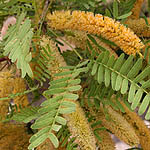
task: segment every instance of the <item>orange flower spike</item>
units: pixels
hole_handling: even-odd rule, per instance
[[[124,26],[119,22],[112,19],[112,18],[101,16],[103,15],[98,14],[94,16],[94,14],[90,12],[77,11],[73,11],[72,13],[69,11],[56,11],[52,13],[54,14],[49,14],[47,15],[48,23],[49,26],[55,29],[63,30],[66,29],[76,30],[85,31],[91,34],[96,34],[100,35],[105,38],[115,43],[126,53],[130,55],[131,54],[135,55],[136,53],[140,53],[140,49],[144,49],[144,45],[140,40],[134,33],[134,32]]]

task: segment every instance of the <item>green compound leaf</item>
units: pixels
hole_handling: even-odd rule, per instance
[[[89,61],[90,65],[86,64],[89,66],[89,70],[93,73],[91,73],[94,77],[95,80],[97,80],[97,84],[104,85],[103,89],[98,89],[98,87],[95,83],[90,86],[89,85],[89,90],[88,97],[95,96],[96,93],[102,103],[107,104],[109,104],[110,103],[106,101],[104,102],[103,98],[108,95],[111,95],[107,97],[110,97],[117,91],[118,96],[116,96],[117,98],[121,97],[121,94],[124,94],[124,96],[128,96],[126,98],[131,105],[131,109],[134,110],[138,107],[139,107],[139,113],[140,115],[144,113],[148,107],[150,107],[149,97],[150,79],[149,80],[150,72],[150,66],[143,67],[142,59],[140,58],[135,61],[133,56],[131,55],[126,59],[124,58],[125,54],[122,54],[116,59],[110,57],[109,52],[102,52],[97,58],[96,60],[93,59]],[[118,104],[118,108],[122,111],[123,111],[122,106]],[[145,118],[149,118],[150,116],[147,111]],[[109,88],[110,84],[112,89],[110,90]],[[100,90],[100,94],[96,91]],[[100,88],[102,87],[101,85]]]
[[[29,62],[31,61],[32,57],[30,50],[30,46],[33,35],[33,32],[31,28],[31,22],[28,18],[23,22],[22,22],[24,19],[26,14],[24,13],[22,13],[19,17],[16,24],[15,24],[12,26],[14,27],[9,29],[7,35],[3,38],[6,40],[4,44],[5,45],[4,50],[4,56],[8,56],[11,60],[12,62],[16,62],[16,65],[18,69],[21,69],[22,78],[24,78],[26,75],[27,74],[31,77],[33,77],[33,73],[30,67]],[[12,30],[13,28],[13,32]]]

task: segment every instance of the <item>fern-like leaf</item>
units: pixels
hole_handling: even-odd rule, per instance
[[[45,91],[43,95],[48,99],[42,103],[41,108],[37,111],[40,115],[33,125],[32,124],[32,129],[40,129],[36,134],[31,137],[30,142],[29,149],[35,148],[36,147],[42,143],[48,138],[53,144],[56,149],[59,145],[59,143],[58,139],[54,133],[54,132],[58,132],[62,127],[64,125],[66,125],[66,119],[61,115],[74,112],[76,108],[76,104],[73,101],[78,99],[78,95],[73,93],[77,91],[82,87],[79,85],[80,81],[79,79],[74,79],[75,75],[75,73],[79,73],[82,72],[82,68],[75,68],[74,70],[61,72],[60,73],[56,73],[55,76],[64,76],[51,82],[50,81],[50,86],[47,91]],[[50,97],[53,96],[52,98]]]
[[[15,121],[27,123],[34,119],[36,119],[40,114],[38,112],[39,107],[26,107],[28,108],[24,108],[20,110],[20,112],[15,113],[12,118],[12,120],[16,120]]]
[[[92,60],[89,62],[93,65],[88,65],[91,70],[91,75],[96,77],[96,79],[99,84],[104,83],[107,88],[111,83],[112,90],[116,91],[120,91],[122,95],[123,94],[127,94],[128,91],[128,100],[131,104],[131,109],[134,110],[139,106],[139,113],[140,115],[144,113],[149,106],[149,111],[148,111],[145,117],[146,119],[150,119],[150,117],[149,112],[150,111],[149,92],[148,90],[150,86],[149,87],[150,79],[145,82],[144,81],[150,74],[150,68],[149,66],[144,68],[142,72],[140,74],[139,72],[142,67],[142,59],[140,58],[135,62],[133,62],[133,57],[131,54],[126,61],[124,58],[124,54],[122,54],[119,58],[115,60],[112,55],[110,56],[108,51],[102,53],[98,56],[97,60]],[[143,100],[142,99],[142,97],[145,92],[146,95]],[[142,101],[140,104],[141,99]]]
[[[57,136],[59,140],[60,144],[59,147],[64,148],[66,148],[66,150],[77,150],[77,145],[79,144],[75,143],[75,141],[76,137],[71,137],[71,134],[68,129],[67,126],[63,126],[59,131],[57,134]]]
[[[36,76],[35,77],[36,80],[40,81],[40,82],[42,86],[44,81],[45,83],[46,79],[50,79],[50,71],[46,68],[48,67],[47,65],[49,61],[53,59],[52,55],[50,54],[52,53],[50,48],[48,44],[46,48],[42,47],[42,51],[39,56],[40,57],[35,58],[35,60],[34,60],[38,65],[36,66],[34,71],[33,71]]]
[[[6,38],[6,40],[4,44],[5,45],[4,50],[4,56],[8,56],[11,61],[16,63],[18,69],[21,69],[22,74],[22,78],[24,78],[27,73],[31,78],[33,75],[32,71],[29,64],[30,60],[31,62],[32,56],[30,51],[29,53],[30,47],[30,45],[33,34],[31,27],[31,22],[27,17],[25,20],[24,19],[25,17],[25,13],[22,13],[19,17],[17,23],[10,28],[7,33],[5,37],[4,36],[4,41]],[[22,21],[24,20],[24,22]]]

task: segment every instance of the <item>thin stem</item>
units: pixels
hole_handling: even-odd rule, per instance
[[[18,96],[24,95],[36,90],[40,87],[38,86],[33,88],[32,88],[21,93],[11,94],[8,95],[8,97],[4,97],[0,98],[0,102],[2,100],[7,100],[15,97]]]
[[[39,26],[40,24],[37,35],[39,36],[40,35],[42,26],[46,15],[49,7],[52,3],[52,0],[46,0],[43,10],[40,21],[39,22]]]

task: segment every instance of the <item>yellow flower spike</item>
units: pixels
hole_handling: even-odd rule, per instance
[[[137,145],[141,142],[139,142],[139,139],[135,132],[134,128],[130,125],[124,117],[114,110],[109,106],[107,106],[108,114],[110,118],[110,120],[106,120],[105,116],[104,115],[104,111],[102,107],[101,107],[99,112],[97,114],[97,119],[101,120],[103,125],[114,134],[121,140],[128,144],[128,145],[133,146],[139,146]]]
[[[49,26],[55,29],[62,30],[69,29],[74,30],[78,30],[87,32],[91,34],[96,34],[100,35],[105,38],[113,42],[117,45],[126,53],[130,55],[131,54],[135,55],[135,54],[140,52],[141,51],[139,50],[144,48],[144,45],[136,35],[128,28],[127,28],[111,18],[103,16],[99,14],[98,14],[94,16],[94,14],[89,12],[77,11],[69,12],[71,11],[56,11],[51,14],[49,13],[47,16],[48,24]]]
[[[73,113],[64,115],[64,116],[68,122],[67,123],[68,126],[70,131],[73,136],[77,136],[77,141],[82,150],[96,150],[96,142],[95,138],[86,118],[82,109],[78,103],[79,102],[76,102],[68,99],[66,100],[71,101],[75,103],[76,105],[76,111]],[[45,49],[48,43],[50,46],[53,58],[49,63],[49,68],[51,75],[54,80],[61,78],[57,76],[54,76],[54,74],[63,71],[58,67],[62,67],[66,66],[66,64],[63,58],[60,54],[56,47],[54,42],[45,37],[43,37],[41,42],[41,46],[45,47]]]
[[[70,131],[73,137],[77,137],[75,142],[79,144],[81,150],[96,150],[95,139],[88,122],[82,109],[79,104],[79,103],[76,102],[76,111],[73,113],[66,115],[64,115],[68,122],[67,124]]]
[[[150,131],[147,127],[144,122],[136,113],[129,110],[125,104],[121,101],[120,101],[125,110],[125,113],[122,113],[120,112],[128,122],[129,123],[132,125],[140,141],[141,146],[143,149],[144,150],[149,150],[150,148]]]
[[[142,18],[138,18],[140,19],[129,19],[125,22],[128,26],[131,30],[132,29],[135,34],[139,37],[150,37],[150,26],[147,26],[145,20]],[[150,23],[150,18],[147,18],[149,25]]]

